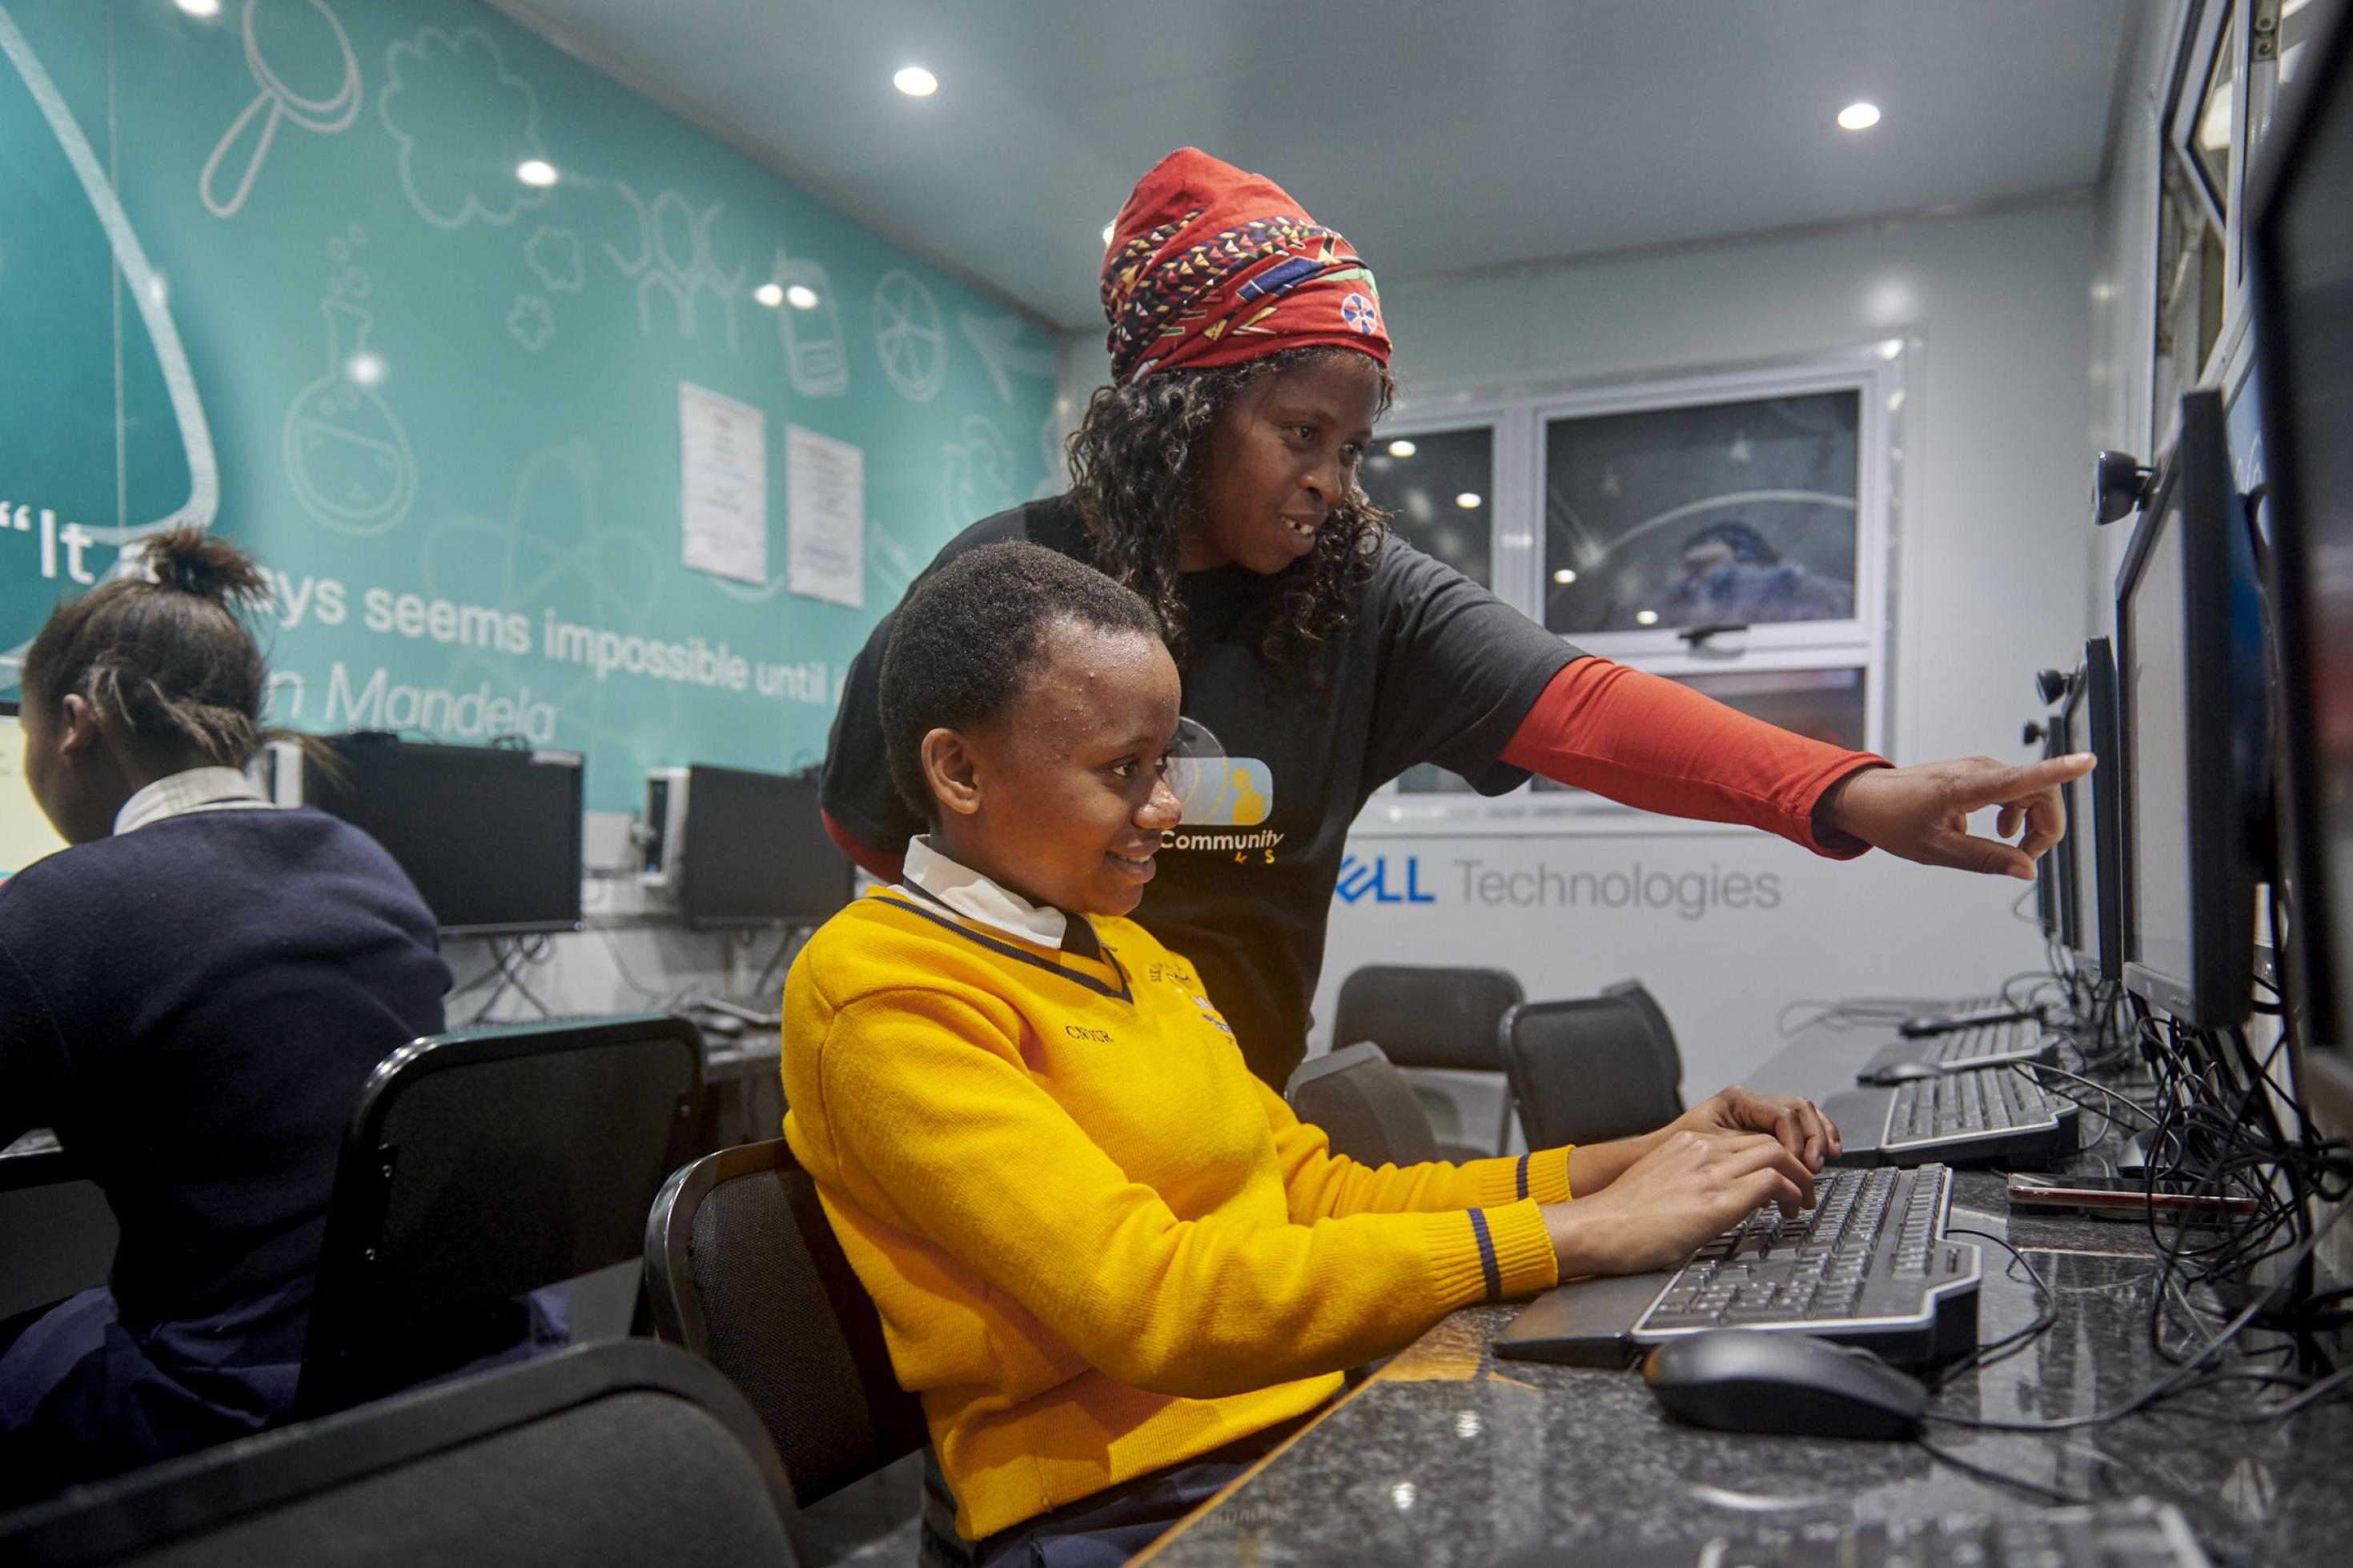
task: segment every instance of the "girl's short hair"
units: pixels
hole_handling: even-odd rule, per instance
[[[920,816],[934,818],[936,807],[920,756],[923,738],[934,729],[968,730],[1002,717],[1013,708],[1043,652],[1048,628],[1063,620],[1103,630],[1134,632],[1158,641],[1161,626],[1143,598],[1092,568],[1043,546],[1018,541],[980,546],[951,558],[919,582],[896,610],[879,681],[879,708],[891,776],[901,795]]]

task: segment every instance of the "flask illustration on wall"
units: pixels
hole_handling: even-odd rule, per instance
[[[298,394],[287,416],[282,447],[289,482],[304,509],[328,529],[362,536],[387,531],[398,522],[414,499],[417,476],[407,437],[375,385],[383,374],[383,362],[369,350],[367,334],[374,319],[365,310],[344,300],[330,299],[321,302],[327,326],[327,371]]]

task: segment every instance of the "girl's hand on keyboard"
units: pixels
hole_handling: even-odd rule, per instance
[[[1738,1085],[1726,1089],[1692,1109],[1670,1125],[1669,1131],[1755,1132],[1771,1135],[1811,1173],[1843,1152],[1837,1125],[1810,1099],[1763,1096]]]
[[[1779,1141],[1768,1134],[1678,1130],[1594,1195],[1544,1208],[1561,1278],[1592,1274],[1627,1274],[1678,1267],[1699,1246],[1765,1204],[1777,1204],[1791,1216],[1813,1205],[1812,1175]]]

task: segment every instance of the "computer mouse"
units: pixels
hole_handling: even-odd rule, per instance
[[[1718,1329],[1668,1342],[1651,1350],[1644,1364],[1644,1377],[1665,1413],[1682,1422],[1722,1430],[1813,1436],[1894,1439],[1912,1434],[1927,1402],[1926,1387],[1917,1379],[1889,1365],[1867,1351],[1843,1347],[1805,1333],[1747,1329]]]
[[[1938,1064],[1923,1061],[1899,1061],[1883,1064],[1861,1079],[1864,1084],[1875,1087],[1886,1087],[1910,1081],[1944,1076],[1946,1069]]]

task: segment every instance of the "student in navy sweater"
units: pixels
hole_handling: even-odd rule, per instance
[[[57,608],[28,651],[22,675],[26,770],[37,800],[70,846],[0,883],[0,1146],[33,1127],[49,1126],[105,1193],[122,1233],[109,1285],[0,1327],[0,1501],[236,1437],[286,1417],[293,1399],[323,1220],[342,1133],[370,1069],[409,1039],[442,1029],[449,973],[438,952],[434,920],[392,858],[359,830],[316,811],[272,809],[239,772],[259,745],[265,662],[240,613],[267,600],[268,583],[248,557],[191,526],[161,534],[145,550],[155,581],[120,579]]]

